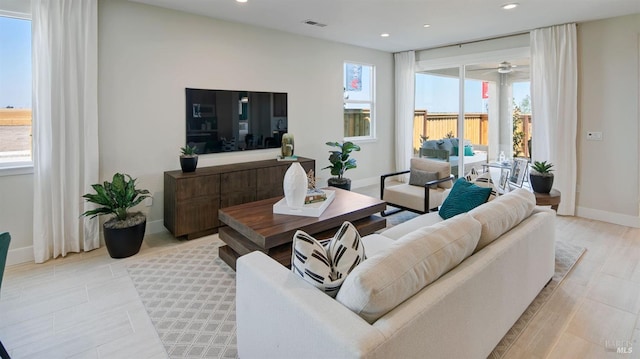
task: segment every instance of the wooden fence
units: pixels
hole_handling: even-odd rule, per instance
[[[421,146],[421,135],[428,136],[428,139],[435,140],[445,138],[449,134],[456,138],[457,130],[458,113],[445,113],[431,114],[424,110],[416,110],[414,114],[413,139],[413,147],[416,152]],[[470,140],[472,144],[481,145],[488,145],[488,127],[489,123],[488,114],[480,113],[466,113],[464,124],[465,139]],[[527,158],[529,155],[529,150],[527,144],[527,140],[531,138],[531,115],[521,115],[522,123],[521,129],[515,129],[524,133],[524,139],[520,152],[524,153]]]
[[[371,135],[370,130],[370,111],[366,109],[363,110],[359,109],[344,109],[344,131],[345,137],[366,136]]]
[[[433,140],[445,138],[449,135],[456,137],[457,129],[458,113],[429,114],[424,110],[416,110],[414,115],[413,146],[416,150],[421,146],[421,135]],[[472,144],[488,145],[488,115],[480,113],[467,113],[465,116],[465,138],[471,141]]]

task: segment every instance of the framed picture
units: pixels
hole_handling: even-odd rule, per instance
[[[508,182],[509,174],[509,169],[501,169],[501,174],[499,183],[499,187],[500,189],[505,190]]]
[[[519,158],[514,158],[513,163],[509,178],[509,182],[515,185],[515,186],[522,187],[523,182],[527,171],[528,161],[527,159]]]

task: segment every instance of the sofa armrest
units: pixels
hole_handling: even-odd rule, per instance
[[[384,336],[376,329],[346,307],[303,280],[281,265],[261,252],[256,251],[239,258],[237,262],[236,295],[237,337],[238,353],[240,358],[284,358],[335,357],[348,358],[365,357],[384,341]]]

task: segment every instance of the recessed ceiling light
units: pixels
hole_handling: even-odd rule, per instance
[[[236,2],[241,3],[245,3],[249,0],[236,0]]]
[[[379,36],[384,37],[388,37],[391,35],[388,33],[383,33]]]
[[[424,24],[423,26],[424,28],[428,28],[432,26],[429,24]]]
[[[510,10],[515,8],[520,4],[516,3],[511,3],[503,5],[502,4],[502,8],[506,10]]]

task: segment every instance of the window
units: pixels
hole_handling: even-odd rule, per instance
[[[31,21],[27,19],[3,16],[0,12],[0,169],[28,166],[32,166],[32,115],[31,102],[32,98],[31,45]]]
[[[344,63],[344,137],[351,140],[358,139],[366,139],[375,137],[375,70],[374,66],[361,64],[349,63]]]

